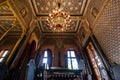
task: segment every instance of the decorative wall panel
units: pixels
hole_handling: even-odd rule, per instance
[[[81,26],[80,24],[81,27],[80,28],[79,35],[80,39],[82,42],[82,46],[84,46],[85,45],[87,40],[88,40],[89,37],[91,32],[89,26],[88,21],[87,20],[83,20]]]
[[[120,0],[110,0],[108,4],[103,11],[100,16],[96,23],[96,24],[93,30],[94,33],[102,48],[107,57],[108,57],[109,61],[113,63],[114,62],[118,63],[119,65],[120,63]]]
[[[90,27],[93,28],[92,24],[93,24],[97,16],[97,15],[101,9],[104,3],[104,1],[102,0],[90,0],[90,3],[87,9],[86,16],[88,20]]]
[[[15,4],[13,7],[14,8],[15,5],[17,10],[17,12],[18,10],[20,14],[23,19],[23,23],[26,24],[26,28],[28,28],[29,25],[30,27],[30,23],[34,17],[32,10],[33,9],[29,6],[31,5],[27,3],[29,3],[29,0],[11,0],[12,3]]]

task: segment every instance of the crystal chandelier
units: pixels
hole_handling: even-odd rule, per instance
[[[71,22],[70,15],[69,15],[65,12],[63,12],[60,8],[60,3],[58,3],[58,9],[53,11],[51,12],[53,13],[50,13],[47,19],[48,24],[49,28],[50,29],[57,32],[66,31],[70,28]]]

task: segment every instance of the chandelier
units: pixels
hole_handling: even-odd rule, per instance
[[[50,13],[47,19],[47,21],[49,28],[50,29],[54,31],[61,32],[62,31],[66,31],[70,28],[71,24],[71,22],[70,15],[69,15],[65,12],[64,12],[60,9],[60,3],[58,3],[58,7],[59,7],[57,10],[53,10],[52,13]]]

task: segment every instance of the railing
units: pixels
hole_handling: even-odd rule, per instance
[[[73,69],[62,68],[62,67],[51,67],[49,69],[44,69],[44,72],[42,68],[40,68],[41,70],[39,70],[41,72],[36,75],[39,75],[39,76],[37,76],[37,78],[38,80],[41,79],[41,80],[48,80],[48,79],[51,80],[51,79],[60,79],[63,80],[63,79],[75,79],[76,78],[77,80],[84,80],[82,79],[81,72],[82,70],[79,69],[73,70]],[[42,74],[42,76],[40,76]],[[42,71],[41,70],[42,70]],[[43,71],[43,72],[42,71]],[[43,78],[43,79],[42,78]]]

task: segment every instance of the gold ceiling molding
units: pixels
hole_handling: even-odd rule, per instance
[[[87,0],[75,0],[77,1],[69,0],[63,0],[57,1],[59,0],[55,1],[57,0],[47,0],[49,1],[43,0],[31,0],[31,4],[30,4],[33,9],[38,21],[40,28],[43,33],[51,33],[49,32],[53,33],[54,31],[49,29],[47,26],[46,28],[47,24],[47,19],[43,19],[43,17],[47,17],[49,14],[50,13],[54,10],[56,10],[58,7],[57,3],[60,2],[61,5],[59,6],[61,7],[63,12],[67,12],[71,17],[71,22],[72,22],[71,26],[69,30],[63,31],[65,33],[70,33],[74,32],[74,33],[78,32],[78,30],[80,26],[79,26],[81,23],[81,17],[83,17],[84,13],[85,10],[83,9],[86,9],[87,6],[89,1]],[[60,32],[62,33],[61,30]]]
[[[5,2],[0,3],[0,15],[2,15],[9,16],[10,14],[10,16],[13,15],[13,14],[9,6],[7,1],[3,1]]]
[[[19,19],[16,13],[15,13],[15,10],[13,10],[13,8],[11,7],[14,6],[11,4],[11,1],[8,1],[8,0],[5,1],[1,3],[0,3],[0,21],[1,19],[4,19],[4,20],[16,20],[19,21],[19,24],[20,24],[23,32],[25,31],[25,28],[22,25],[21,21]],[[9,23],[8,25],[10,25]],[[12,5],[12,6],[11,6]]]
[[[9,25],[11,25],[0,38],[0,41],[7,35],[10,30],[12,30],[12,28],[16,26],[16,19],[15,22],[14,20],[12,24]],[[4,25],[4,27],[5,27],[5,26]]]
[[[21,30],[21,32],[24,32],[24,28],[21,26],[21,24],[18,22],[18,19],[13,9],[12,8],[11,5],[9,1],[4,1],[4,2],[0,3],[0,19],[1,20],[3,25],[4,25],[4,28],[6,28],[7,29],[7,27],[11,27],[9,25],[14,25],[10,23],[11,22],[13,21],[13,22],[16,22],[17,21],[17,24],[15,24],[14,26],[16,25],[17,26],[19,24],[20,26],[19,27],[21,27],[22,30]],[[17,28],[16,29],[18,32],[19,30],[17,30]],[[15,28],[14,28],[15,29]],[[19,29],[19,28],[18,28]]]
[[[64,1],[60,1],[62,5],[60,6],[62,7],[64,12],[67,12],[71,14],[72,15],[77,15],[75,14],[79,15],[83,13],[84,9],[84,8],[86,5],[87,0],[75,0],[77,1],[69,0],[62,0]],[[57,6],[57,4],[58,0],[57,1],[55,0],[48,0],[50,1],[42,0],[31,0],[31,2],[32,2],[35,9],[35,11],[37,14],[38,15],[48,15],[48,13],[55,9]]]
[[[13,55],[16,49],[21,41],[25,34],[25,29],[23,25],[18,16],[13,8],[15,7],[13,3],[12,4],[12,0],[5,0],[4,2],[0,3],[0,24],[1,26],[0,27],[4,27],[5,28],[3,32],[1,37],[0,38],[0,42],[5,36],[7,39],[6,35],[8,35],[10,33],[14,33],[13,37],[19,36],[18,40],[16,41],[14,46],[15,47],[11,48],[10,54],[7,59],[5,63],[8,64],[8,63]],[[17,33],[15,32],[20,33],[19,35],[15,34]]]
[[[21,20],[20,15],[17,14],[21,12],[18,12],[14,2],[13,0],[8,0],[10,1],[7,1],[8,6],[9,6],[11,11],[13,15],[17,20],[21,26],[22,30],[22,33],[25,33],[26,31],[25,25]],[[23,12],[25,13],[27,12],[24,12],[24,9]],[[25,16],[25,14],[22,15]]]
[[[13,16],[0,16],[0,20],[15,20],[15,17]]]

